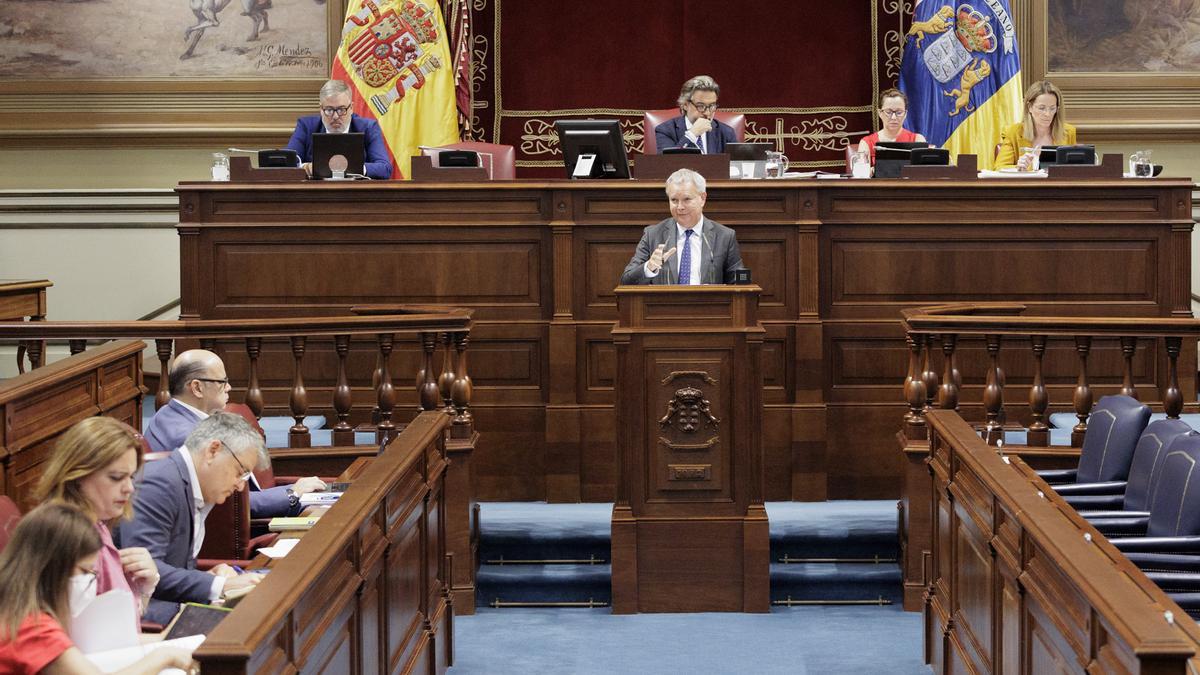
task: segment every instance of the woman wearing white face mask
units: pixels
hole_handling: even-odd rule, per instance
[[[94,575],[101,542],[92,520],[76,507],[62,503],[49,503],[34,509],[21,520],[0,557],[0,672],[17,674],[90,675],[101,672],[73,644],[64,628],[69,619],[68,592],[72,577]],[[178,649],[163,647],[152,652],[136,663],[118,672],[124,675],[156,673],[165,668],[190,669],[193,665],[189,653]]]
[[[79,422],[59,439],[42,475],[37,491],[42,501],[61,501],[75,506],[91,517],[102,543],[95,567],[95,581],[76,576],[72,583],[72,610],[78,612],[89,599],[114,589],[131,591],[138,606],[135,616],[141,616],[159,579],[157,568],[148,551],[142,547],[118,549],[114,546],[110,528],[121,520],[132,517],[133,479],[142,464],[141,438],[127,425],[110,417],[92,417]]]

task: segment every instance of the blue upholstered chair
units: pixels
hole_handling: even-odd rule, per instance
[[[1147,425],[1150,415],[1149,407],[1128,396],[1114,395],[1101,398],[1089,415],[1087,431],[1082,445],[1079,464],[1076,469],[1041,471],[1037,474],[1053,486],[1070,483],[1093,483],[1126,480],[1138,440]]]
[[[1135,447],[1128,474],[1128,480],[1118,480],[1095,483],[1077,483],[1055,486],[1055,490],[1084,517],[1096,524],[1096,520],[1110,517],[1127,518],[1133,515],[1148,517],[1152,483],[1157,479],[1162,460],[1166,455],[1165,450],[1177,436],[1193,432],[1191,426],[1179,420],[1165,419],[1152,422],[1144,429]]]
[[[1145,526],[1140,536],[1127,538],[1109,537],[1115,547],[1126,553],[1162,553],[1175,554],[1200,553],[1200,434],[1185,434],[1176,437],[1167,448],[1157,478],[1151,487],[1149,517],[1144,520]]]

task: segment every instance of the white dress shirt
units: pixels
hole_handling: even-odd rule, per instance
[[[695,134],[692,130],[693,122],[685,116],[686,126],[685,137],[690,140],[700,148],[702,154],[707,154],[706,140],[704,136]]]
[[[702,215],[692,230],[693,234],[689,240],[687,239],[684,228],[676,221],[677,240],[675,247],[677,252],[673,255],[677,261],[682,260],[682,249],[684,242],[688,240],[691,250],[689,283],[693,285],[701,285],[701,269],[704,219]],[[655,278],[661,270],[651,272],[648,267],[648,260],[643,267],[644,274],[648,278]],[[670,263],[666,262],[664,266]]]
[[[186,446],[182,446],[175,452],[180,452],[187,467],[192,488],[193,526],[192,557],[197,558],[202,547],[205,534],[205,520],[214,505],[205,503],[192,456]],[[215,576],[210,591],[210,600],[214,601],[220,598],[225,582],[225,577]]]

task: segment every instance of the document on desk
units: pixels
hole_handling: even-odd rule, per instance
[[[279,517],[271,518],[268,524],[268,530],[274,532],[302,530],[309,530],[319,519],[319,517],[301,516],[295,517]]]
[[[137,628],[138,624],[133,597],[129,590],[112,590],[94,597],[85,607],[72,617],[70,624],[69,635],[76,646],[85,654],[95,652],[139,645]]]
[[[259,552],[264,554],[271,558],[282,558],[287,556],[295,546],[299,543],[300,539],[279,539],[273,546],[260,548]]]
[[[173,647],[192,652],[199,647],[205,638],[204,634],[160,641],[123,648],[91,653],[85,655],[101,672],[108,673],[116,672],[133,664],[154,650],[164,647]],[[183,675],[185,671],[171,668],[160,671],[160,675]]]
[[[337,502],[343,493],[341,492],[311,492],[300,496],[299,501],[300,505],[305,507],[312,506],[329,506]]]

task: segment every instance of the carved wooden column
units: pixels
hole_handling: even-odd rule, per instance
[[[769,552],[767,515],[763,506],[761,349],[765,331],[757,319],[758,286],[621,286],[616,289],[619,319],[612,336],[617,349],[616,404],[619,455],[618,494],[612,517],[612,588],[614,613],[728,611],[765,612],[769,610]]]
[[[470,461],[480,435],[475,431],[470,411],[471,383],[467,363],[468,332],[447,334],[447,355],[451,342],[454,347],[455,358],[452,365],[447,360],[442,374],[448,369],[454,376],[448,392],[451,409],[446,413],[453,415],[453,423],[449,430],[446,445],[448,464],[445,480],[446,490],[446,515],[447,549],[453,560],[449,576],[456,614],[473,614],[475,603],[475,572],[478,566],[478,510],[472,485]]]
[[[261,337],[252,336],[245,339],[245,344],[248,361],[248,383],[245,398],[245,402],[256,417],[261,418],[264,405],[264,398],[258,374],[259,368],[259,358],[261,354]]]
[[[155,339],[156,354],[159,360],[160,370],[158,389],[156,393],[155,406],[156,410],[167,404],[170,399],[169,384],[169,372],[168,363],[172,354],[173,342],[171,339]]]
[[[395,435],[396,427],[392,420],[392,415],[395,404],[395,392],[390,373],[390,357],[394,344],[394,333],[382,333],[378,336],[379,379],[377,383],[378,419],[376,430],[377,441],[382,443],[387,439]]]
[[[293,384],[289,401],[294,424],[289,430],[289,447],[296,448],[310,447],[311,440],[308,428],[303,423],[307,412],[308,401],[302,373],[302,365],[306,344],[306,336],[291,336],[291,346],[294,359],[294,367]]]
[[[1087,420],[1093,405],[1093,396],[1087,378],[1087,361],[1091,343],[1091,336],[1075,336],[1075,344],[1079,362],[1079,369],[1077,383],[1073,396],[1073,401],[1075,413],[1079,422],[1073,427],[1071,437],[1071,446],[1076,447],[1081,447],[1087,428]]]
[[[1044,447],[1049,446],[1049,428],[1045,421],[1045,414],[1048,407],[1048,394],[1045,386],[1043,370],[1043,361],[1046,348],[1046,335],[1032,335],[1031,340],[1034,362],[1034,373],[1029,395],[1029,401],[1031,413],[1031,420],[1028,428],[1027,445],[1031,446]]]
[[[332,430],[332,442],[334,446],[355,445],[354,431],[348,420],[353,401],[352,390],[349,384],[347,369],[347,362],[351,339],[349,334],[335,336],[335,348],[338,358],[338,373],[333,398],[334,409],[337,420]]]

